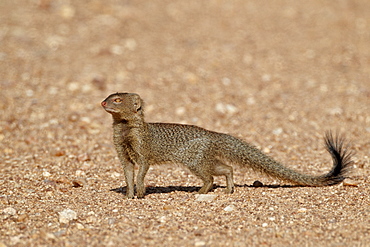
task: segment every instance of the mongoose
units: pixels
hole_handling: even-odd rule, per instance
[[[136,184],[137,197],[142,199],[145,195],[144,178],[150,165],[165,163],[172,163],[183,164],[205,183],[198,192],[202,194],[209,192],[213,185],[213,176],[226,176],[226,193],[234,193],[233,168],[230,164],[236,164],[249,167],[255,170],[280,179],[302,186],[328,186],[338,184],[346,178],[352,161],[351,154],[344,145],[344,139],[327,132],[325,138],[326,148],[333,160],[333,169],[325,175],[315,176],[303,174],[288,168],[263,153],[255,147],[231,135],[210,131],[197,126],[167,123],[147,123],[144,119],[144,102],[138,94],[132,93],[115,93],[107,97],[101,104],[106,111],[113,116],[113,134],[114,144],[120,160],[123,166],[127,187],[126,194],[127,198],[134,198],[134,164],[139,167]]]

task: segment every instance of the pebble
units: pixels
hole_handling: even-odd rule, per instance
[[[239,109],[235,106],[230,104],[226,104],[219,102],[221,103],[217,103],[215,109],[218,112],[224,114],[233,114],[237,112],[238,110]]]
[[[257,180],[255,181],[254,181],[252,186],[255,187],[262,187],[263,185],[263,183]]]
[[[76,174],[77,177],[82,177],[86,176],[86,173],[84,171],[80,170],[76,170],[75,174]]]
[[[111,175],[112,178],[116,179],[121,177],[121,173],[115,172],[114,171]]]
[[[17,213],[16,209],[15,209],[11,207],[8,207],[4,209],[3,212],[5,214],[11,215],[15,215]]]
[[[233,205],[230,205],[226,207],[222,210],[229,212],[233,211],[235,208]]]
[[[76,188],[83,187],[84,184],[83,181],[79,180],[73,180],[72,183],[72,187]]]
[[[194,245],[199,247],[202,246],[206,246],[206,242],[202,241],[197,241],[197,243],[196,241]]]
[[[303,213],[307,211],[307,209],[305,208],[302,208],[298,209],[299,214],[300,213]]]
[[[273,134],[275,135],[279,135],[283,133],[283,129],[281,128],[277,128],[273,130]]]
[[[210,201],[214,200],[217,196],[218,195],[210,194],[197,194],[196,196],[195,194],[196,200],[197,201]]]
[[[60,9],[60,14],[62,17],[66,19],[70,19],[74,17],[76,11],[75,10],[71,5],[62,5]]]
[[[179,107],[176,109],[176,113],[179,117],[180,116],[184,115],[186,111],[185,107]]]
[[[343,186],[349,186],[358,187],[359,183],[357,181],[350,179],[345,179],[343,182]]]
[[[66,209],[60,212],[59,213],[59,222],[62,223],[67,224],[71,221],[77,219],[77,213],[74,211],[70,209]]]
[[[80,230],[85,228],[84,225],[80,223],[76,223],[77,230],[78,228]]]
[[[44,171],[42,175],[45,177],[50,177],[51,175],[49,172],[45,171]]]

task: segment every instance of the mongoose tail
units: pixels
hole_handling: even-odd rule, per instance
[[[284,166],[270,157],[264,154],[257,149],[243,142],[236,146],[234,144],[235,152],[229,152],[232,150],[225,150],[222,156],[231,162],[250,167],[254,170],[279,179],[299,185],[308,186],[329,186],[337,184],[343,181],[348,175],[350,165],[353,163],[352,158],[352,152],[348,151],[347,146],[344,145],[345,139],[337,135],[335,138],[329,130],[324,137],[326,148],[332,157],[333,161],[333,166],[330,172],[326,174],[318,176],[303,174]],[[244,156],[240,156],[242,152]]]

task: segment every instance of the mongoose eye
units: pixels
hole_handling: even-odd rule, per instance
[[[118,98],[114,99],[114,102],[117,103],[121,103],[122,101],[122,99],[121,98]]]

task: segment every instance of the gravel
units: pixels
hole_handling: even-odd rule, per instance
[[[370,3],[363,1],[240,1],[68,1],[60,0],[14,1],[0,1],[0,223],[0,246],[177,246],[368,246],[370,239],[369,159],[370,141]],[[337,186],[319,188],[297,187],[235,166],[236,187],[233,195],[224,194],[225,178],[215,178],[215,188],[207,195],[196,195],[202,183],[183,167],[171,164],[151,167],[146,178],[147,194],[145,199],[126,200],[124,177],[112,143],[111,117],[99,105],[108,94],[118,91],[139,93],[146,102],[147,121],[195,124],[211,130],[232,134],[254,144],[273,157],[290,167],[309,174],[323,174],[330,169],[330,157],[325,150],[322,137],[328,129],[344,134],[355,152],[352,176]]]

